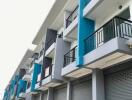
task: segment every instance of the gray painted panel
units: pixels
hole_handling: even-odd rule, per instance
[[[113,73],[114,74],[109,74],[105,76],[105,86],[106,96],[106,100],[131,100],[132,98],[132,68],[130,69],[128,69]]]
[[[92,100],[92,81],[91,80],[87,80],[85,81],[79,82],[73,85],[72,88],[72,100]]]
[[[61,72],[63,67],[64,61],[64,55],[69,51],[70,47],[70,43],[68,42],[66,42],[62,39],[64,38],[57,38],[56,43],[55,56],[55,65],[52,70],[52,77],[59,80],[63,77],[61,77]]]
[[[61,86],[59,87],[54,89],[54,100],[66,100],[66,94],[67,94],[66,90],[67,90],[66,86]]]

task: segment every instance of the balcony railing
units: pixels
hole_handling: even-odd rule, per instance
[[[76,59],[76,50],[77,46],[75,47],[69,51],[69,52],[64,55],[64,67],[69,64],[75,61]]]
[[[116,16],[101,27],[88,37],[84,40],[85,46],[85,54],[88,53],[93,50],[97,48],[110,40],[116,37],[124,38],[127,39],[132,38],[132,21]]]
[[[27,88],[28,90],[31,86],[31,82],[28,82],[27,84]]]
[[[44,71],[44,79],[48,77],[52,74],[52,69],[53,65],[51,63],[51,65],[45,68]]]
[[[66,28],[75,20],[78,14],[78,7],[80,6],[76,6],[76,7],[70,14],[66,20]]]
[[[40,51],[39,55],[39,59],[44,53],[44,48]]]
[[[34,53],[32,57],[34,61],[38,59],[39,55],[39,53]]]
[[[52,37],[46,44],[45,51],[56,41],[56,38],[52,39]]]
[[[39,73],[37,79],[37,83],[40,83],[41,81],[41,73]]]

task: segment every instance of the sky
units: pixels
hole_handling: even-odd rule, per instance
[[[10,80],[14,72],[18,66],[27,49],[29,48],[31,49],[35,47],[32,45],[32,41],[36,35],[44,20],[53,4],[55,0],[0,0],[0,100],[2,100],[3,95],[5,87],[6,87]]]

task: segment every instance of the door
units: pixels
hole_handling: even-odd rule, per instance
[[[130,69],[131,68],[120,71],[116,72],[106,75],[105,76],[105,85],[106,99],[104,100],[132,100],[132,68]],[[126,65],[128,65],[127,63]]]

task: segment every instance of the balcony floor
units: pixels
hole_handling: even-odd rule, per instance
[[[77,40],[77,31],[78,27],[77,29],[78,25],[78,17],[67,27],[68,28],[64,30],[64,39],[67,41],[71,41],[69,42],[76,40]]]
[[[48,57],[53,58],[54,56],[55,51],[55,47],[56,43],[53,43],[46,51],[45,56]]]
[[[61,75],[65,77],[76,78],[78,78],[86,75],[91,73],[92,71],[92,70],[85,68],[80,68],[76,66],[76,61],[75,61],[70,64],[66,66],[62,69],[62,71]]]
[[[19,97],[21,98],[25,98],[26,97],[26,93],[20,93]]]
[[[43,63],[43,54],[39,59],[35,61],[36,63],[41,64]]]
[[[31,80],[31,75],[29,74],[25,74],[23,78],[23,80],[26,80],[24,81],[30,82]]]
[[[43,90],[41,91],[46,90],[50,87],[55,87],[62,84],[62,81],[60,80],[54,79],[53,80],[51,76],[48,77],[42,80],[42,85],[40,86],[36,86],[37,91],[38,90]]]

